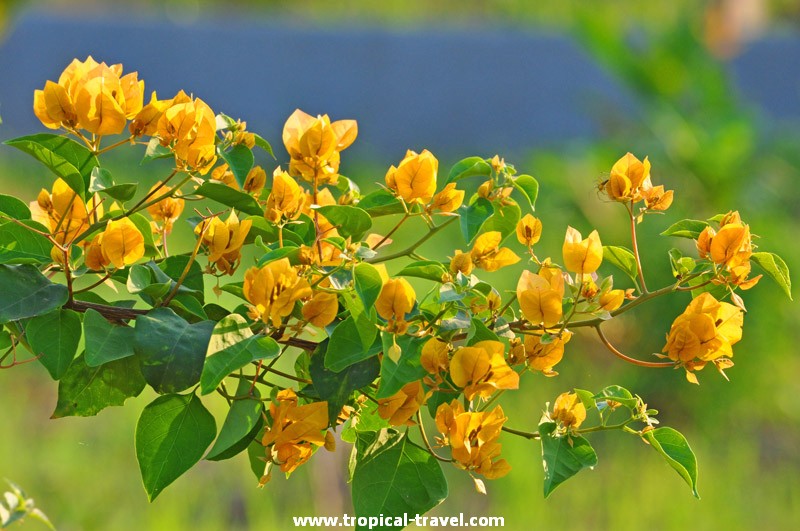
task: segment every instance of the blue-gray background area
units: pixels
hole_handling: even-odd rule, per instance
[[[429,148],[439,155],[454,157],[500,153],[509,156],[574,140],[596,138],[602,131],[597,117],[613,112],[637,112],[633,98],[572,39],[559,34],[483,29],[439,30],[431,27],[410,31],[345,27],[326,29],[293,25],[289,22],[252,23],[238,19],[201,20],[185,25],[138,17],[74,18],[31,12],[22,16],[0,47],[0,140],[42,130],[32,112],[32,94],[49,79],[55,80],[70,60],[92,55],[98,60],[123,64],[127,71],[137,70],[148,94],[154,89],[164,99],[183,89],[207,101],[215,111],[246,119],[249,128],[278,145],[283,122],[295,108],[330,115],[332,119],[353,118],[359,121],[360,137],[349,154],[368,160],[399,160],[407,149]],[[800,118],[800,39],[768,38],[751,44],[729,66],[743,100],[761,108],[768,119],[780,120]]]

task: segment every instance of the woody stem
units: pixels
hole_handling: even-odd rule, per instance
[[[394,234],[406,220],[410,217],[410,214],[407,210],[404,215],[398,223],[377,243],[372,247],[372,250],[376,250]]]
[[[626,355],[613,346],[602,331],[600,325],[598,325],[594,327],[602,343],[616,356],[625,361],[642,367],[653,368],[663,368],[674,367],[675,364],[671,362],[649,362],[635,359]]]
[[[190,257],[185,267],[175,285],[165,299],[162,301],[161,306],[167,306],[175,296],[188,275],[201,246],[203,239],[203,237],[210,223],[203,223],[203,227],[198,237],[197,241]]]
[[[642,265],[638,249],[638,245],[636,231],[636,218],[633,212],[633,202],[631,201],[627,208],[629,214],[631,226],[631,233],[633,253],[635,258],[638,274],[641,284],[642,294],[649,294],[646,284],[643,272]]]
[[[515,435],[523,437],[530,440],[537,440],[541,438],[540,434],[537,432],[527,432],[510,428],[503,426],[501,430]]]
[[[389,261],[406,256],[415,251],[418,247],[424,243],[438,232],[459,218],[453,217],[446,221],[432,228],[428,233],[406,249],[399,252],[384,256],[374,257],[365,261],[369,263],[379,263]]]
[[[129,143],[136,138],[132,134],[130,137],[117,142],[106,147],[102,149],[96,150],[94,152],[95,155],[99,155],[106,152],[125,144]]]
[[[439,461],[448,462],[453,462],[453,459],[450,459],[439,456],[433,449],[429,441],[423,426],[422,419],[419,410],[416,413],[417,422],[421,436],[427,449],[429,453]]]

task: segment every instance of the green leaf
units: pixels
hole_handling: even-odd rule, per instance
[[[400,200],[389,191],[384,189],[379,189],[368,194],[361,198],[357,205],[368,213],[371,217],[377,217],[395,214],[403,214],[405,210]]]
[[[368,349],[363,346],[359,330],[352,316],[346,319],[336,326],[331,334],[330,341],[325,358],[325,367],[337,373],[358,362],[374,356],[380,352],[382,347],[380,337],[376,339]]]
[[[516,231],[516,226],[520,219],[521,215],[521,209],[516,203],[510,203],[505,205],[493,205],[494,213],[485,222],[480,228],[480,232],[499,231],[502,236],[501,242]]]
[[[132,198],[136,193],[138,187],[138,183],[127,183],[115,185],[111,174],[108,170],[98,167],[92,169],[88,191],[92,193],[101,192],[106,194],[112,198],[124,203]]]
[[[476,156],[463,159],[451,167],[447,180],[445,184],[469,177],[479,175],[489,177],[491,174],[492,168],[485,160]]]
[[[93,168],[99,166],[98,160],[87,148],[67,137],[51,134],[43,133],[5,141],[5,145],[9,145],[29,154],[41,162],[56,175],[64,180],[81,198],[85,199]]]
[[[80,355],[73,362],[60,381],[58,389],[58,401],[52,418],[59,418],[69,416],[93,416],[106,407],[124,405],[127,398],[138,396],[146,386],[138,360],[133,357],[115,360],[96,367],[90,367],[85,361],[84,355]]]
[[[486,199],[478,196],[477,199],[469,205],[462,205],[459,209],[461,230],[466,242],[470,245],[486,220],[493,215],[493,208],[491,203]]]
[[[567,436],[555,436],[556,422],[546,422],[539,425],[539,432],[541,436],[543,462],[544,470],[544,496],[548,497],[556,487],[585,468],[597,465],[597,456],[594,450],[586,439],[577,435]]]
[[[403,268],[397,275],[402,276],[421,278],[441,283],[444,276],[448,274],[449,270],[443,263],[430,260],[423,260],[410,263]]]
[[[144,239],[145,252],[145,256],[155,256],[157,253],[154,243],[152,229],[149,220],[139,213],[134,213],[127,216],[130,221],[134,223]]]
[[[791,284],[790,273],[788,267],[782,258],[775,253],[765,252],[756,252],[751,254],[751,260],[764,270],[779,286],[792,301],[791,288]]]
[[[341,295],[340,299],[350,316],[354,321],[358,337],[364,350],[369,349],[374,342],[378,331],[376,326],[377,320],[377,315],[376,310],[372,307],[366,308],[361,299],[354,293],[350,291],[343,291]]]
[[[593,392],[582,389],[575,388],[574,391],[581,401],[583,405],[587,411],[597,408],[597,406]]]
[[[706,221],[688,219],[684,219],[677,222],[660,234],[663,236],[672,236],[693,239],[697,239],[699,235],[709,225]]]
[[[10,265],[0,264],[0,292],[4,293],[0,301],[0,324],[12,321],[44,314],[64,305],[68,299],[68,291],[66,286],[52,283],[35,267],[31,265]]]
[[[474,317],[471,320],[467,340],[467,345],[470,346],[478,342],[488,340],[495,341],[499,341],[498,336],[492,331],[487,328],[483,321]]]
[[[189,293],[195,296],[199,300],[203,303],[204,297],[204,276],[200,265],[196,260],[192,260],[189,270],[184,279],[177,293]],[[175,255],[167,258],[159,263],[158,267],[164,274],[175,282],[182,277],[190,259],[188,255]],[[147,264],[154,273],[158,273],[153,262]],[[166,281],[168,278],[159,278],[158,281]],[[170,287],[174,287],[173,283]]]
[[[698,470],[696,458],[684,436],[673,428],[661,427],[644,433],[643,437],[651,445],[653,449],[660,453],[671,467],[678,473],[691,488],[694,496],[699,499],[697,488],[697,480]]]
[[[187,389],[199,382],[203,367],[206,352],[215,322],[207,321],[190,324],[167,308],[158,308],[145,315],[137,316],[134,338],[134,350],[141,357],[143,374],[148,384],[161,394],[174,393]]]
[[[380,433],[377,438],[356,455],[351,485],[352,495],[356,516],[361,517],[402,517],[406,514],[423,514],[443,501],[448,495],[448,486],[439,463],[431,454],[415,445],[405,436],[393,430],[387,430]],[[366,442],[374,438],[373,434],[360,433],[358,437]],[[373,529],[396,529],[380,527],[373,527]]]
[[[593,397],[597,402],[604,402],[609,400],[617,402],[630,409],[634,409],[637,405],[638,401],[628,390],[618,385],[610,385],[603,389]]]
[[[309,369],[314,388],[321,399],[327,401],[330,426],[335,426],[340,412],[355,390],[363,388],[373,382],[378,376],[380,369],[380,364],[376,356],[351,365],[340,372],[334,372],[325,368],[325,357],[329,342],[326,340],[321,343],[312,355]]]
[[[514,178],[512,182],[513,186],[521,192],[527,201],[532,211],[535,211],[535,204],[538,197],[539,187],[538,181],[530,175],[523,174]]]
[[[170,157],[174,155],[168,147],[160,145],[160,140],[156,137],[152,137],[148,143],[145,153],[141,162],[143,164],[152,160]]]
[[[422,348],[429,338],[417,338],[409,335],[396,336],[396,343],[401,349],[400,357],[396,364],[387,354],[382,357],[380,372],[381,378],[376,398],[387,398],[398,392],[403,386],[424,376],[427,372],[421,365],[420,359]],[[383,352],[387,352],[393,344],[393,335],[385,332],[382,335]]]
[[[166,282],[157,282],[153,277],[153,270],[146,265],[142,264],[133,264],[129,269],[126,287],[131,294],[144,294],[151,298],[144,297],[146,301],[152,303],[153,299],[159,300],[166,296],[170,291],[172,283],[168,278]]]
[[[255,140],[255,146],[260,148],[266,152],[274,159],[276,158],[274,154],[273,150],[269,142],[259,135],[254,133],[253,135]]]
[[[40,356],[39,360],[48,371],[54,380],[60,379],[66,372],[75,357],[82,333],[80,316],[77,312],[63,309],[58,309],[49,313],[31,318],[25,325],[25,335],[34,354]]]
[[[343,428],[341,434],[342,440],[352,444],[356,442],[358,432],[377,432],[390,426],[387,420],[379,416],[378,409],[378,403],[371,401],[366,401],[360,405],[357,414],[351,415],[350,420]]]
[[[271,359],[277,357],[281,351],[280,347],[272,338],[253,334],[246,319],[238,314],[232,314],[217,322],[213,329],[207,350],[207,355],[200,379],[201,393],[205,395],[214,391],[223,379],[233,372],[254,361],[265,359]]]
[[[205,458],[212,461],[217,461],[231,458],[246,449],[257,433],[263,426],[263,419],[262,415],[264,408],[261,401],[256,398],[260,396],[257,389],[253,388],[254,398],[234,400],[231,406],[215,443]],[[236,396],[245,396],[250,392],[251,381],[241,379],[237,387]]]
[[[635,257],[633,253],[625,247],[617,246],[603,246],[603,260],[608,263],[616,267],[628,275],[636,284],[638,275],[638,270]]]
[[[135,440],[136,452],[145,490],[151,503],[161,491],[197,463],[216,435],[216,425],[213,417],[195,394],[183,395],[170,394],[157,398],[144,409],[137,424]]]
[[[377,269],[372,265],[365,263],[360,263],[354,268],[353,277],[354,286],[365,308],[372,308],[374,305],[381,291],[383,285],[383,281]]]
[[[85,313],[83,322],[85,342],[85,362],[88,367],[96,367],[115,360],[129,357],[134,355],[133,345],[134,335],[134,327],[114,325],[110,323],[98,312],[89,308]]]
[[[45,232],[49,232],[46,227],[32,220],[25,220],[18,222],[26,226],[24,226],[12,221],[0,224],[0,263],[30,263],[35,264],[48,263],[52,261],[50,250],[54,247],[47,238],[26,228],[26,227]]]
[[[364,209],[357,207],[345,205],[329,205],[320,207],[317,211],[335,226],[341,235],[346,238],[351,237],[355,240],[360,240],[361,238],[372,225],[372,220],[369,214]]]
[[[204,182],[194,193],[202,196],[251,215],[260,216],[264,216],[264,210],[252,196],[248,194],[223,184],[211,182]]]
[[[27,204],[15,197],[7,195],[0,194],[0,213],[4,214],[14,219],[21,220],[27,220],[31,219],[31,212]],[[2,216],[0,216],[0,220],[3,220]]]
[[[252,168],[254,163],[254,156],[251,150],[246,146],[242,144],[238,144],[228,151],[218,150],[219,156],[227,163],[241,189],[244,188],[247,176],[249,172]]]

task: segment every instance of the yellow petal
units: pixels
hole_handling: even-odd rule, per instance
[[[314,295],[312,299],[303,305],[302,312],[304,319],[321,328],[323,328],[332,322],[335,318],[338,312],[338,298],[335,293],[325,292],[319,292]]]
[[[104,257],[118,269],[134,263],[144,256],[144,237],[133,222],[126,218],[115,221],[109,221],[103,235],[101,242],[101,250]]]

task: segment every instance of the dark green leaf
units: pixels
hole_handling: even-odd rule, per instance
[[[790,273],[788,267],[782,258],[775,253],[765,252],[756,252],[751,254],[751,260],[764,270],[779,286],[792,301],[791,288],[791,284]]]
[[[145,315],[137,317],[134,338],[134,350],[140,356],[142,363],[142,371],[146,381],[158,392],[164,394],[182,391],[198,383],[202,372],[207,348],[215,323],[211,321],[190,324],[167,308],[158,308]]]
[[[85,198],[85,192],[88,188],[92,169],[99,165],[97,158],[85,147],[71,139],[66,137],[52,134],[43,133],[5,141],[5,144],[12,146],[29,154],[41,162],[56,175],[64,180],[81,198]]]
[[[396,343],[400,348],[400,357],[396,364],[387,354],[382,357],[380,372],[381,378],[376,398],[387,398],[395,394],[406,384],[422,378],[427,372],[421,365],[420,360],[422,348],[429,338],[417,338],[413,336],[405,335],[395,337]],[[383,352],[388,352],[393,343],[393,335],[385,332],[382,335]]]
[[[141,162],[143,164],[152,160],[170,157],[174,155],[168,147],[160,145],[160,138],[154,137],[149,140],[145,153],[145,154]]]
[[[461,229],[466,242],[471,244],[484,223],[493,213],[493,208],[491,202],[484,198],[479,197],[469,205],[462,205],[459,209]]]
[[[594,467],[597,463],[597,456],[594,450],[586,439],[577,435],[567,436],[555,436],[556,422],[546,422],[539,425],[539,432],[541,437],[544,473],[544,496],[548,497],[556,487],[586,467]]]
[[[347,205],[329,205],[318,208],[319,213],[335,226],[341,235],[346,238],[351,237],[355,240],[360,240],[361,238],[372,225],[372,220],[369,214],[361,208]]]
[[[642,437],[658,452],[664,457],[667,462],[684,480],[691,488],[694,496],[699,499],[697,488],[697,480],[698,470],[696,458],[684,436],[673,428],[661,427],[644,433]]]
[[[85,341],[85,363],[90,367],[96,367],[112,361],[128,357],[134,355],[133,345],[134,335],[134,327],[114,325],[108,322],[101,314],[94,310],[89,309],[85,312],[83,321]]]
[[[68,368],[75,357],[82,333],[81,320],[78,313],[70,310],[58,309],[49,313],[31,318],[25,325],[25,334],[32,350],[35,355],[40,356],[39,360],[48,371],[54,380],[58,380],[66,373]]]
[[[200,380],[202,394],[207,394],[213,392],[224,378],[233,372],[254,361],[277,357],[281,352],[280,347],[272,338],[253,334],[246,319],[238,314],[232,314],[220,320],[214,327],[211,338],[208,344],[207,355]]]
[[[190,293],[197,297],[202,303],[204,299],[204,278],[202,270],[199,263],[195,260],[193,260],[178,292],[180,293],[185,292]],[[158,268],[170,279],[176,281],[182,277],[191,257],[184,255],[175,255],[167,258],[158,264]],[[156,274],[153,261],[147,264]],[[158,281],[165,281],[167,278],[159,278]]]
[[[448,486],[439,463],[431,454],[411,443],[407,437],[391,429],[383,432],[361,452],[356,455],[355,464],[352,476],[352,496],[356,517],[376,517],[380,515],[388,517],[423,514],[443,501],[448,495]],[[359,440],[363,438],[372,439],[371,435],[359,434]],[[394,528],[374,527],[372,529],[396,529]]]
[[[410,263],[403,268],[397,275],[400,276],[406,276],[426,279],[435,281],[441,283],[444,276],[449,273],[448,268],[440,262],[428,260],[423,260]]]
[[[314,388],[321,399],[327,401],[328,405],[329,424],[335,427],[338,415],[355,390],[363,388],[373,382],[378,376],[380,369],[380,364],[376,356],[351,365],[340,372],[334,372],[325,368],[325,360],[326,352],[329,342],[325,341],[320,344],[311,357],[309,369]]]
[[[228,151],[218,151],[220,157],[227,163],[241,189],[244,188],[247,176],[249,172],[252,168],[254,163],[254,157],[252,151],[246,146],[242,144],[238,144]]]
[[[489,330],[481,320],[473,317],[471,320],[468,333],[467,344],[471,346],[478,342],[488,340],[495,341],[499,341],[498,336],[493,331]]]
[[[0,213],[4,214],[14,219],[21,220],[26,220],[31,219],[31,212],[27,204],[15,197],[7,195],[0,194]],[[0,215],[0,221],[3,221],[3,217]]]
[[[368,212],[370,216],[375,217],[396,214],[403,214],[405,210],[400,200],[389,191],[384,189],[379,189],[364,196],[358,203],[358,207],[363,209]]]
[[[52,261],[50,252],[53,246],[47,238],[26,228],[30,227],[38,231],[49,232],[43,225],[31,220],[25,220],[18,222],[26,226],[10,221],[5,223],[0,223],[0,263],[30,263],[35,264],[48,263]]]
[[[211,182],[205,182],[194,193],[203,196],[227,206],[232,207],[242,212],[256,216],[263,216],[264,210],[252,196],[248,194],[223,184]]]
[[[484,233],[491,231],[497,231],[501,233],[503,242],[509,236],[515,233],[517,224],[519,222],[521,215],[520,207],[514,203],[510,203],[505,205],[494,205],[494,213],[485,222],[480,228],[480,232]]]
[[[603,260],[608,263],[618,268],[631,278],[635,282],[637,281],[638,271],[635,257],[631,251],[624,247],[618,246],[603,246]]]
[[[446,184],[452,182],[468,177],[479,175],[489,177],[491,174],[492,168],[485,160],[479,157],[474,156],[463,159],[451,167]]]
[[[89,188],[89,193],[102,192],[115,199],[124,203],[132,198],[135,194],[139,185],[135,183],[128,183],[116,185],[110,172],[104,168],[94,167],[91,173]]]
[[[363,346],[359,330],[352,316],[339,323],[333,330],[325,358],[325,367],[335,372],[340,372],[349,366],[378,354],[382,349],[380,338],[377,338],[368,349]]]
[[[137,458],[146,492],[150,501],[154,500],[162,490],[198,462],[216,435],[216,425],[213,417],[195,394],[183,395],[170,394],[157,398],[144,409],[137,424],[135,442]]]
[[[610,385],[601,390],[598,394],[594,395],[594,399],[598,402],[604,402],[610,400],[619,403],[628,408],[632,409],[636,407],[638,400],[626,389],[617,385]]]
[[[255,146],[260,148],[266,152],[275,160],[275,156],[273,150],[269,142],[259,135],[254,133],[253,135],[255,140]]]
[[[693,239],[697,239],[699,235],[709,224],[704,221],[688,219],[684,219],[677,222],[660,234],[663,236],[672,236]]]
[[[372,308],[382,289],[383,281],[377,269],[372,265],[365,263],[360,263],[354,269],[353,276],[354,286],[365,308]]]
[[[260,396],[257,389],[253,388],[253,398],[235,400],[231,406],[215,443],[206,456],[207,460],[216,461],[228,459],[245,450],[263,425],[262,413],[264,409],[262,402],[256,399]],[[244,396],[249,393],[251,385],[250,381],[242,379],[237,387],[236,397]]]
[[[533,212],[535,209],[535,204],[538,197],[539,187],[538,181],[532,176],[523,174],[516,177],[512,181],[515,188],[516,188],[523,194]]]
[[[83,354],[75,359],[59,383],[57,405],[51,418],[59,418],[69,416],[93,416],[106,407],[123,405],[127,398],[138,396],[146,386],[138,360],[132,357],[117,360],[95,367],[87,366]]]

